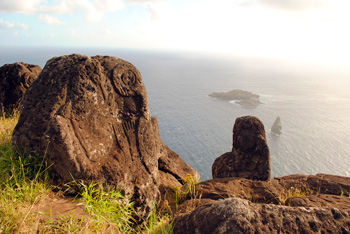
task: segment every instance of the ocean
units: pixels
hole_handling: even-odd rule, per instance
[[[188,164],[199,171],[203,180],[211,178],[211,167],[215,159],[224,152],[232,151],[232,128],[237,117],[249,115],[258,117],[264,124],[271,158],[272,177],[301,173],[306,174],[326,173],[350,177],[350,144],[349,140],[350,126],[350,68],[291,62],[284,60],[218,55],[191,52],[158,52],[135,50],[103,48],[0,48],[0,65],[20,61],[44,66],[47,60],[55,56],[76,53],[92,56],[97,55],[107,55],[119,57],[132,63],[140,70],[147,90],[151,114],[158,118],[162,140]],[[240,89],[260,95],[260,100],[263,104],[256,107],[243,107],[232,102],[209,97],[212,92],[229,91],[235,89]],[[282,132],[280,136],[271,133],[270,129],[277,116],[281,116]]]

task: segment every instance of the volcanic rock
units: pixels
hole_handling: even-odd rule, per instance
[[[238,197],[252,201],[256,203],[266,203],[281,204],[280,196],[280,192],[282,188],[276,180],[274,183],[263,181],[251,180],[240,178],[232,178],[217,178],[205,181],[200,183],[196,185],[196,191],[202,199],[207,199],[216,200],[223,199],[231,197]]]
[[[314,194],[318,193],[323,194],[337,195],[341,195],[349,197],[350,195],[350,178],[348,177],[334,175],[324,174],[309,175],[297,174],[281,177],[275,177],[283,187],[287,189],[292,188],[296,188],[300,191],[306,192],[311,190]]]
[[[24,94],[29,87],[38,76],[42,70],[40,66],[36,65],[29,64],[21,62],[19,62],[12,64],[6,64],[0,67],[0,107],[3,106],[4,110],[9,110],[14,108],[18,108],[20,102]]]
[[[270,179],[271,172],[269,151],[266,139],[264,125],[257,117],[245,116],[236,119],[233,129],[233,147],[231,152],[224,153],[224,154],[217,158],[212,166],[212,174],[213,178],[237,177],[255,180],[261,180],[266,181]]]
[[[282,127],[280,117],[278,116],[273,124],[271,128],[271,132],[275,133],[276,134],[280,135],[282,132],[281,133]]]
[[[18,123],[13,132],[13,147],[20,152],[45,154],[49,161],[53,163],[52,170],[53,178],[56,183],[65,183],[73,180],[82,180],[86,183],[94,182],[114,186],[122,190],[127,197],[132,199],[135,203],[136,210],[140,217],[146,219],[153,208],[153,204],[157,205],[160,200],[160,187],[166,188],[181,184],[188,174],[199,178],[199,173],[183,162],[177,154],[169,149],[162,141],[160,137],[157,119],[150,115],[146,90],[139,71],[130,63],[114,57],[100,56],[91,57],[76,54],[67,56],[56,57],[48,61],[35,83],[28,89],[23,98],[20,109],[21,114]]]
[[[350,233],[350,216],[349,212],[329,207],[325,207],[321,208],[317,207],[308,208],[300,207],[292,207],[270,204],[256,204],[240,198],[229,198],[224,200],[206,204],[199,207],[190,213],[189,212],[174,219],[174,234],[190,234],[194,233],[201,234],[217,234],[240,233],[244,234],[273,233]]]
[[[285,202],[285,205],[289,206],[298,207],[332,207],[346,211],[350,212],[350,198],[345,196],[341,196],[325,194],[320,194],[316,195],[313,195],[301,197],[292,197],[288,198]]]

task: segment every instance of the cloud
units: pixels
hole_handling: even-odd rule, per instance
[[[65,24],[62,23],[64,22],[62,22],[56,17],[46,14],[40,14],[38,17],[38,19],[48,25],[60,26]]]
[[[150,18],[152,21],[156,21],[159,20],[159,16],[156,10],[153,8],[149,6],[148,5],[149,15],[150,13]]]
[[[49,4],[49,1],[43,0],[0,0],[0,13],[14,13],[31,14],[35,14],[40,13],[45,15],[40,18],[43,22],[48,22],[51,24],[56,24],[59,22],[56,20],[50,19],[44,14],[55,14],[57,15],[62,14],[73,13],[79,10],[83,10],[86,21],[94,23],[102,20],[105,13],[118,11],[123,9],[125,5],[124,0],[92,0],[94,1],[86,0],[62,0],[52,1],[53,3]]]
[[[17,30],[19,29],[24,30],[28,30],[28,25],[22,23],[18,23],[10,22],[6,20],[4,20],[0,18],[0,29],[6,29]]]
[[[18,13],[31,14],[36,12],[36,6],[42,2],[44,1],[42,0],[1,0],[0,3],[0,13]]]
[[[330,4],[330,1],[324,0],[241,0],[238,4],[238,5],[243,6],[247,6],[260,5],[264,7],[276,9],[277,10],[290,11],[294,12],[311,10],[316,9],[323,8]],[[332,0],[335,1],[337,0]]]
[[[166,0],[126,0],[126,3],[131,4],[145,4],[152,3],[163,2]]]
[[[9,29],[14,28],[15,24],[14,23],[10,23],[9,21],[4,20],[0,18],[0,29]]]

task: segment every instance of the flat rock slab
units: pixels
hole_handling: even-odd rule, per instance
[[[280,233],[350,233],[350,216],[349,212],[343,211],[336,208],[314,208],[292,207],[270,204],[256,204],[240,198],[229,198],[224,200],[203,205],[191,212],[175,218],[174,223],[174,233],[179,234],[213,234],[211,233],[219,234],[240,233],[245,234]]]
[[[267,182],[263,181],[258,181],[250,180],[242,178],[217,178],[202,182],[196,185],[196,191],[202,199],[209,199],[216,200],[223,199],[231,197],[238,197],[259,203],[267,203],[280,204],[280,194],[281,186],[277,186],[272,183]]]
[[[303,207],[332,207],[346,211],[350,211],[350,197],[332,195],[326,194],[317,194],[319,195],[315,195],[300,197],[292,197],[287,199],[285,203],[285,205],[289,206],[298,207],[298,206]]]
[[[337,195],[350,196],[350,178],[348,177],[324,174],[308,175],[298,174],[291,175],[282,177],[275,177],[279,182],[282,186],[288,189],[294,187],[292,188],[297,188],[301,191],[311,190],[315,195],[316,193]]]

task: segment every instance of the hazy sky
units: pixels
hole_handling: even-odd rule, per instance
[[[344,0],[167,0],[0,0],[0,46],[110,46],[114,47],[171,50],[190,50],[233,54],[291,58],[338,63],[350,63],[350,0]]]

